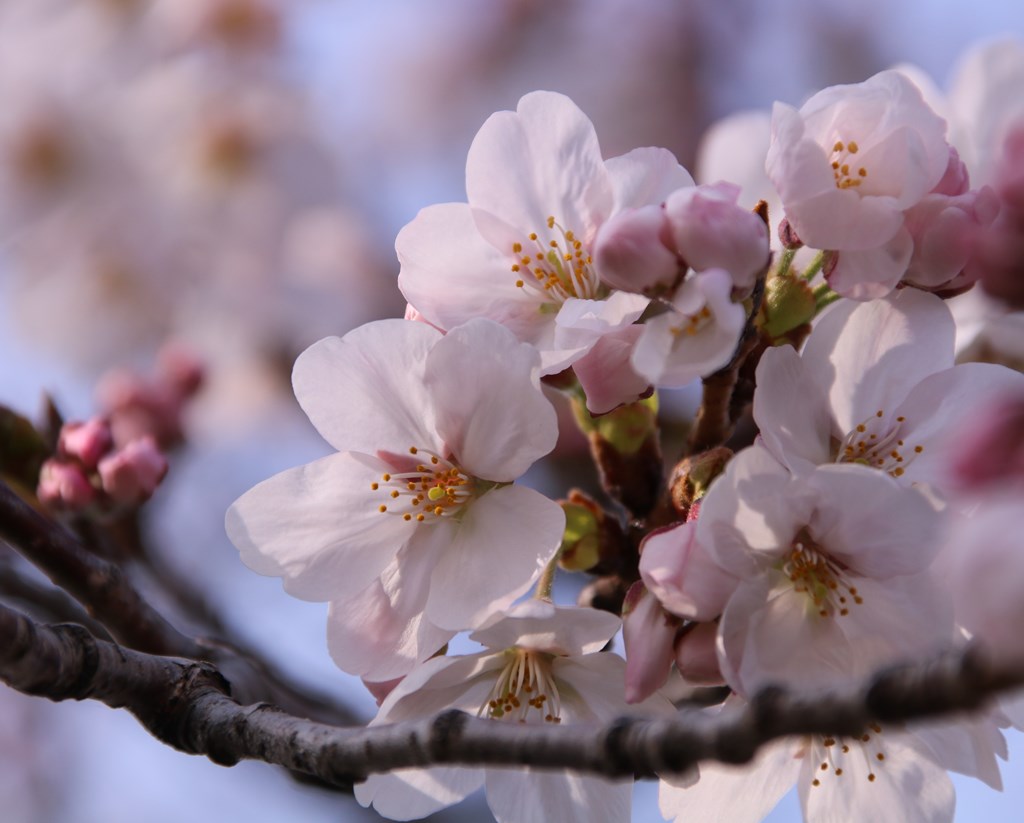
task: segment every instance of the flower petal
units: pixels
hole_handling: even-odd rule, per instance
[[[539,458],[553,449],[558,435],[556,412],[542,393],[537,374],[540,358],[534,347],[519,342],[506,328],[487,320],[477,319],[451,330],[429,353],[424,380],[437,411],[437,430],[461,466],[476,477],[497,482],[511,482],[520,476]]]
[[[665,148],[643,147],[609,159],[605,163],[614,193],[616,213],[625,208],[634,208],[646,205],[663,203],[671,193],[677,189],[695,185],[693,178],[687,170],[679,164],[675,156]]]
[[[411,445],[434,449],[439,445],[428,415],[431,407],[422,381],[427,353],[442,335],[427,324],[394,319],[367,323],[340,338],[330,336],[314,344],[297,357],[292,376],[295,395],[307,416],[323,437],[337,450],[375,454],[382,449],[403,450]]]
[[[498,823],[522,823],[526,821],[555,821],[567,823],[628,823],[630,819],[633,780],[615,781],[573,774],[528,769],[518,770],[487,770],[485,782],[488,803]]]
[[[940,298],[914,289],[905,289],[886,299],[860,304],[842,300],[823,314],[807,341],[802,357],[815,382],[827,387],[833,414],[841,432],[849,432],[882,409],[886,420],[895,417],[894,409],[906,397],[908,388],[930,374],[952,366],[955,329],[951,314]]]
[[[591,241],[598,227],[611,212],[613,193],[593,124],[567,96],[539,90],[522,97],[515,112],[498,112],[487,120],[474,138],[467,159],[466,181],[468,200],[472,208],[495,215],[522,233],[521,241],[531,232],[540,232],[550,215],[586,242]]]
[[[512,607],[470,635],[470,639],[491,648],[500,650],[514,646],[561,655],[581,655],[602,649],[621,626],[621,620],[613,614],[590,608],[557,606],[546,600],[529,599]]]
[[[560,546],[565,520],[561,507],[534,490],[519,486],[506,486],[489,491],[468,506],[450,546],[441,556],[434,570],[426,611],[427,618],[439,627],[460,630],[481,625],[488,616],[509,606],[532,585]]]
[[[297,597],[313,601],[339,599],[357,595],[378,577],[412,535],[415,525],[378,511],[378,500],[371,491],[371,484],[388,467],[379,459],[343,452],[276,475],[243,494],[227,511],[225,525],[229,537],[238,549],[244,563],[259,574],[283,577],[285,590]]]
[[[642,325],[631,325],[615,332],[602,336],[590,351],[574,363],[573,369],[586,397],[587,409],[594,415],[604,414],[625,403],[633,402],[650,388],[648,381],[633,370],[631,363],[631,354],[636,341],[642,332]]]

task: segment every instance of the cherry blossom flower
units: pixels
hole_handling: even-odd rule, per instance
[[[563,509],[537,492],[511,483],[556,444],[556,413],[538,389],[539,354],[492,321],[478,319],[443,335],[425,323],[389,319],[365,325],[341,338],[327,338],[309,348],[296,362],[292,380],[298,400],[318,430],[339,453],[277,475],[244,494],[227,512],[226,529],[247,564],[259,573],[283,577],[286,591],[302,599],[331,601],[328,632],[330,650],[340,668],[378,682],[402,675],[445,643],[455,632],[481,623],[489,614],[507,607],[530,587],[559,546],[564,525]]]
[[[472,317],[484,316],[503,324],[541,351],[543,374],[558,372],[579,359],[604,335],[636,322],[649,302],[644,296],[609,290],[593,258],[596,234],[607,220],[626,209],[662,203],[670,192],[694,182],[668,151],[646,147],[605,161],[592,124],[568,98],[551,92],[534,92],[521,98],[516,111],[492,114],[477,134],[469,151],[466,174],[468,203],[448,203],[425,208],[399,234],[396,245],[401,266],[399,285],[408,302],[431,323],[447,330]]]
[[[828,276],[830,285],[842,295],[865,300],[886,295],[905,273],[913,251],[913,240],[904,225],[904,214],[937,186],[949,165],[951,148],[945,140],[946,123],[927,106],[916,86],[899,71],[884,71],[860,84],[827,88],[815,95],[799,110],[777,102],[773,110],[771,143],[765,167],[780,196],[788,220],[803,242],[812,247],[841,252]]]
[[[942,299],[907,288],[887,299],[861,304],[843,300],[823,315],[799,355],[789,346],[767,350],[758,366],[754,410],[763,445],[792,471],[801,472],[831,461],[876,467],[904,483],[928,483],[940,491],[949,491],[948,450],[956,445],[953,431],[965,416],[997,392],[1024,391],[1024,377],[1001,366],[986,364],[954,364],[955,330],[951,314]]]
[[[431,659],[411,672],[387,697],[372,725],[414,720],[454,708],[501,722],[574,724],[606,722],[627,713],[623,689],[625,661],[617,655],[599,651],[620,626],[619,618],[598,610],[556,606],[536,598],[516,606],[469,637],[488,648],[477,654]],[[418,819],[456,802],[483,785],[490,808],[500,823],[552,820],[585,823],[630,820],[631,781],[608,781],[597,777],[522,769],[440,768],[404,769],[384,775],[374,775],[355,787],[355,796],[364,807],[372,804],[381,815],[398,820]],[[672,713],[671,704],[659,694],[635,708],[646,713]]]
[[[662,780],[658,800],[663,817],[680,823],[691,820],[727,820],[731,823],[758,823],[796,783],[805,820],[811,823],[840,820],[899,820],[914,823],[941,823],[952,820],[955,803],[954,789],[945,767],[936,762],[931,748],[915,734],[875,724],[859,738],[806,737],[782,740],[763,747],[750,765],[742,767],[714,763],[701,765],[699,782],[687,788]],[[722,710],[731,711],[741,700],[733,696]],[[964,749],[967,742],[962,736],[958,741]]]
[[[746,313],[742,305],[731,298],[734,285],[733,276],[723,269],[711,269],[690,275],[678,289],[666,311],[646,322],[633,350],[631,363],[634,370],[657,387],[678,388],[727,364],[734,353],[746,320]]]

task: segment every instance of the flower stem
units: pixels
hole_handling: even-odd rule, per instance
[[[810,281],[822,270],[826,261],[826,256],[830,253],[826,251],[819,251],[804,271],[802,275],[805,280]]]
[[[552,589],[562,549],[560,547],[547,565],[538,580],[534,598],[548,601],[552,601]]]
[[[796,254],[796,249],[786,249],[782,253],[778,267],[773,276],[780,277],[785,276],[789,273],[791,266]]]

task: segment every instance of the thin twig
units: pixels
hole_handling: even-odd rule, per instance
[[[204,755],[225,766],[250,758],[281,765],[345,788],[370,773],[442,764],[476,766],[528,766],[544,769],[565,769],[610,777],[644,777],[684,772],[704,760],[747,763],[765,743],[789,735],[857,736],[873,722],[901,722],[980,708],[999,691],[1024,684],[1024,664],[999,665],[974,646],[921,663],[886,670],[855,689],[802,696],[780,688],[766,689],[740,710],[710,715],[691,708],[670,719],[625,717],[603,725],[558,726],[509,724],[451,710],[423,720],[369,728],[338,728],[297,718],[266,704],[242,706],[230,697],[229,685],[213,666],[193,661],[152,656],[96,640],[78,625],[41,626],[18,613],[0,606],[0,678],[18,690],[56,700],[89,698],[129,709],[154,736],[181,751]]]

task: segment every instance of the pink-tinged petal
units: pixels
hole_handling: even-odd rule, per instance
[[[928,376],[912,388],[904,401],[896,410],[897,417],[905,417],[898,434],[905,444],[901,449],[905,457],[902,481],[928,483],[945,493],[951,493],[955,484],[951,474],[950,465],[963,431],[970,429],[982,409],[999,395],[1020,394],[1024,389],[1024,375],[1001,366],[981,363],[966,363]]]
[[[466,175],[468,202],[473,209],[492,214],[523,233],[522,241],[529,232],[542,232],[550,215],[586,242],[592,239],[598,227],[611,211],[613,192],[592,123],[569,98],[552,92],[538,91],[522,97],[515,112],[499,112],[488,118],[475,137],[468,153]]]
[[[715,763],[701,764],[699,782],[688,788],[680,788],[667,781],[661,781],[659,788],[659,807],[663,816],[678,823],[694,823],[698,821],[721,821],[725,823],[757,823],[767,815],[796,783],[803,762],[799,754],[799,741],[783,740],[768,745],[761,749],[751,763],[744,766],[733,766]]]
[[[545,326],[550,325],[550,317],[540,312],[541,302],[534,294],[516,286],[519,276],[510,269],[515,262],[510,247],[498,249],[481,236],[469,207],[465,204],[441,204],[425,208],[399,232],[395,243],[401,267],[398,281],[399,287],[408,302],[417,309],[428,322],[445,329],[452,328],[475,317],[487,317],[511,329],[522,341],[537,342]]]
[[[632,781],[613,781],[573,774],[528,769],[520,770],[495,770],[487,770],[485,781],[488,804],[498,823],[523,823],[527,821],[556,821],[568,823],[629,823],[632,797]]]
[[[651,533],[643,542],[639,569],[644,583],[665,609],[681,617],[702,621],[713,620],[721,614],[738,581],[734,576],[723,569],[696,538],[697,522],[692,521]]]
[[[406,675],[416,664],[427,659],[452,638],[454,632],[440,629],[424,618],[423,613],[426,604],[433,565],[451,539],[454,524],[444,522],[426,527],[421,527],[378,579],[359,595],[331,602],[327,628],[328,648],[335,663],[344,671],[378,681]]]
[[[361,326],[341,338],[331,337],[319,341],[300,354],[294,366],[292,378],[296,398],[319,433],[337,450],[374,454],[383,449],[403,451],[413,444],[423,448],[435,448],[440,445],[432,428],[428,395],[422,383],[427,352],[443,336],[428,325],[404,320],[380,320]]]
[[[540,357],[533,347],[519,342],[506,328],[487,320],[476,319],[452,330],[436,344],[428,356],[424,380],[436,410],[436,429],[460,465],[475,477],[498,482],[511,482],[520,476],[539,458],[553,449],[558,435],[556,412],[541,392],[538,375]]]
[[[616,211],[626,208],[635,208],[652,204],[661,205],[671,193],[677,189],[694,185],[694,180],[688,171],[680,165],[674,155],[665,148],[643,147],[605,161],[614,194]]]
[[[634,369],[658,387],[679,388],[700,377],[708,375],[727,364],[733,355],[746,320],[746,313],[741,304],[731,301],[732,277],[725,270],[713,269],[692,275],[679,288],[668,311],[647,321],[634,349],[631,362]],[[708,315],[701,314],[707,308]]]
[[[874,748],[853,743],[850,754],[842,758],[843,775],[836,776],[833,771],[822,771],[819,767],[829,756],[819,742],[805,759],[799,782],[799,790],[805,819],[817,823],[847,823],[851,820],[866,821],[898,820],[902,823],[952,823],[955,803],[954,787],[946,771],[910,744],[909,735],[884,732],[874,740],[885,759],[881,762],[876,759]],[[811,785],[816,778],[820,785]]]
[[[514,646],[561,655],[575,656],[600,651],[621,626],[621,620],[613,614],[589,608],[557,606],[548,601],[532,598],[510,607],[504,614],[497,615],[483,627],[471,633],[470,639],[492,649],[501,650]]]
[[[284,577],[284,589],[294,596],[313,601],[339,599],[357,595],[378,577],[413,534],[416,524],[406,523],[399,517],[380,512],[377,493],[371,491],[371,485],[387,467],[379,459],[343,452],[281,473],[257,485],[232,504],[225,517],[226,531],[248,567],[262,575]]]
[[[358,802],[365,807],[373,806],[380,815],[392,820],[419,820],[440,810],[459,802],[482,786],[484,782],[484,770],[462,767],[443,767],[427,769],[401,769],[386,774],[372,775],[364,782],[354,786],[354,794]]]
[[[925,570],[936,556],[941,517],[926,497],[915,489],[904,486],[883,472],[856,464],[823,465],[806,478],[807,485],[818,493],[818,502],[808,525],[813,538],[830,556],[858,574],[880,579],[900,575],[912,574]]]
[[[633,370],[631,363],[631,356],[634,345],[642,331],[642,326],[634,324],[602,337],[589,352],[574,364],[573,369],[586,396],[588,410],[595,415],[604,414],[624,403],[633,402],[650,388],[648,381]]]
[[[598,652],[581,657],[558,657],[551,662],[553,675],[560,687],[561,713],[563,724],[603,723],[626,714],[649,716],[655,715],[674,716],[675,708],[664,695],[655,694],[631,706],[626,706],[624,686],[626,663],[620,656],[610,652]]]
[[[670,236],[670,228],[663,207],[657,203],[622,211],[603,224],[597,235],[593,250],[594,265],[603,284],[609,287],[635,293],[655,294],[669,290],[680,277],[683,271]]]
[[[506,486],[488,492],[467,507],[452,541],[435,566],[426,611],[427,618],[440,627],[459,630],[481,625],[489,615],[507,608],[535,582],[560,545],[565,521],[561,507],[534,490],[518,486]]]
[[[788,550],[796,533],[807,523],[816,503],[816,494],[804,485],[793,481],[789,471],[762,446],[756,445],[740,451],[730,460],[725,473],[717,478],[703,499],[697,525],[697,540],[722,567],[737,576],[752,575],[781,558]]]
[[[823,314],[806,343],[802,357],[815,383],[827,387],[833,414],[841,432],[850,432],[882,409],[884,420],[893,420],[895,407],[906,397],[909,388],[932,373],[948,368],[953,364],[954,324],[949,310],[938,297],[912,289],[905,289],[887,299],[860,304],[842,300]]]
[[[839,253],[835,264],[826,275],[826,279],[831,288],[842,296],[861,301],[883,298],[891,292],[907,271],[914,249],[913,239],[907,229],[902,226],[888,242],[873,248],[856,250],[844,250]]]
[[[980,715],[918,725],[913,728],[914,735],[935,762],[944,768],[979,779],[997,791],[1002,791],[1003,785],[997,757],[1007,760],[1008,754],[1007,743],[997,724],[988,716]]]
[[[628,610],[625,614],[623,625],[623,638],[626,655],[625,686],[625,698],[628,703],[635,703],[649,696],[664,685],[668,678],[674,658],[673,645],[682,621],[664,610],[657,598],[647,590],[642,582],[636,582],[630,589],[626,599]]]
[[[758,427],[763,445],[781,462],[794,472],[805,473],[817,465],[829,462],[831,458],[830,440],[835,435],[840,437],[844,434],[835,428],[825,398],[826,387],[815,383],[801,358],[791,346],[779,346],[765,351],[757,367],[753,414]]]
[[[564,343],[574,342],[570,332],[584,332],[592,340],[598,335],[606,334],[627,327],[638,319],[650,303],[649,299],[641,295],[624,292],[613,292],[606,300],[587,300],[572,298],[566,300],[558,314],[556,320],[559,331],[555,341]]]
[[[772,683],[807,689],[841,687],[853,678],[867,677],[884,666],[934,653],[947,646],[953,631],[952,611],[949,599],[928,575],[901,576],[882,581],[846,575],[840,581],[855,588],[862,602],[856,603],[846,591],[848,614],[842,615],[836,607],[823,617],[817,612],[825,606],[814,602],[808,592],[797,592],[792,581],[780,571],[770,571],[758,578],[741,583],[724,611],[719,630],[719,657],[727,683],[745,697]]]
[[[682,636],[677,638],[674,650],[676,666],[682,678],[689,684],[715,686],[724,685],[725,681],[721,669],[717,654],[717,623],[700,623],[692,626]]]

